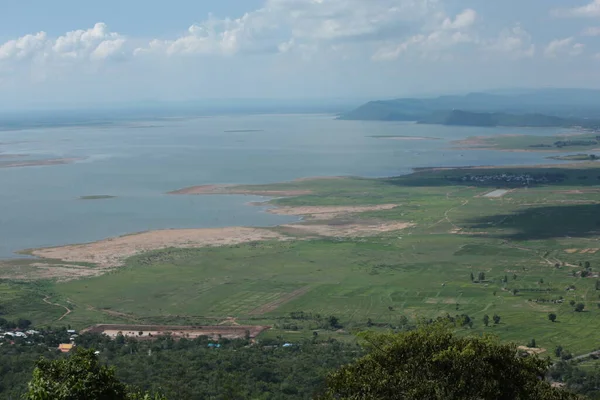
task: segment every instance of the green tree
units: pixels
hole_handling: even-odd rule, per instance
[[[478,280],[481,282],[485,281],[485,273],[483,272],[479,272],[478,276]]]
[[[474,275],[472,271],[470,274],[471,283],[472,282],[474,281]]]
[[[585,306],[585,304],[583,303],[578,303],[575,307],[575,311],[578,312],[582,312],[584,310]]]
[[[328,323],[330,327],[335,328],[339,328],[340,326],[338,318],[334,316],[330,316],[328,319]]]
[[[600,290],[600,280],[597,280],[595,284],[595,286],[596,290]]]
[[[136,400],[165,399],[160,396],[151,397],[148,393],[137,391],[130,391],[127,386],[116,378],[114,369],[101,365],[93,350],[88,350],[79,348],[69,357],[50,361],[42,357],[37,363],[31,380],[28,385],[28,390],[23,399],[28,400]]]
[[[501,317],[496,314],[493,317],[493,319],[495,324],[499,324],[499,323],[501,319]]]
[[[551,322],[555,322],[556,321],[557,315],[554,313],[549,313],[548,316],[548,318]]]
[[[493,336],[473,337],[458,337],[439,325],[430,325],[411,332],[399,334],[379,334],[372,332],[361,335],[370,353],[352,364],[343,367],[329,376],[326,393],[323,399],[393,399],[472,400],[518,399],[522,400],[545,399],[549,400],[576,399],[575,395],[552,387],[549,383],[542,379],[550,365],[550,361],[541,359],[536,356],[520,357],[515,345],[501,343]]]
[[[556,356],[556,357],[560,357],[563,351],[563,347],[559,345],[559,346],[556,347],[554,352]]]
[[[484,325],[487,327],[489,324],[490,319],[488,315],[486,315],[488,314],[484,315],[483,320]]]
[[[537,348],[537,345],[535,339],[533,339],[529,342],[528,347],[531,348]]]

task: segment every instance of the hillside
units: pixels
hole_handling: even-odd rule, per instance
[[[597,106],[600,102],[600,91],[569,89],[548,89],[516,94],[471,93],[464,96],[443,96],[435,98],[410,98],[369,102],[340,116],[344,120],[418,121],[422,123],[475,126],[519,126],[542,127],[561,127],[582,126],[593,128],[600,125],[600,110]]]

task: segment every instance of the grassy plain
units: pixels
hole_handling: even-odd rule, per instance
[[[404,316],[413,321],[447,315],[467,314],[474,320],[473,327],[464,331],[493,333],[523,345],[533,339],[550,353],[558,344],[578,355],[600,348],[600,290],[596,290],[600,261],[600,168],[594,162],[560,167],[433,169],[398,178],[376,179],[349,178],[304,180],[272,185],[242,187],[248,190],[304,190],[311,194],[272,200],[276,206],[324,206],[398,204],[396,208],[343,216],[326,223],[403,221],[415,224],[406,229],[367,237],[338,237],[299,236],[295,241],[270,241],[211,248],[162,250],[134,256],[122,267],[102,276],[63,283],[46,283],[35,289],[30,284],[2,283],[0,289],[18,298],[36,298],[22,311],[8,307],[5,318],[30,313],[36,323],[54,323],[65,309],[40,302],[43,295],[50,295],[53,303],[64,305],[73,311],[60,321],[80,328],[95,323],[149,323],[190,324],[219,323],[231,316],[236,323],[274,325],[267,335],[293,338],[309,336],[317,329],[324,335],[349,336],[335,329],[323,330],[323,319],[335,315],[346,332],[400,325]],[[461,179],[467,176],[502,176],[529,176],[536,180],[549,175],[551,181],[524,187],[522,182],[487,179]],[[482,197],[498,187],[511,190],[499,199]],[[500,315],[500,324],[483,325],[483,315]],[[570,302],[585,303],[585,312],[575,312]],[[309,318],[292,320],[291,313],[303,311]],[[589,261],[592,273],[585,278],[580,275]],[[480,271],[486,275],[482,282],[471,282],[471,272],[477,281]],[[548,314],[557,313],[557,322],[549,321]],[[284,226],[273,229],[292,235]],[[310,225],[324,221],[306,221]]]

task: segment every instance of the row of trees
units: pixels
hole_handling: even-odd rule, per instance
[[[159,370],[168,372],[172,380],[182,387],[170,394],[151,394],[125,384],[116,371],[130,370],[140,364],[120,365],[116,368],[105,366],[93,350],[77,350],[71,357],[52,360],[44,358],[38,361],[24,399],[29,400],[137,400],[196,399],[235,399],[258,398],[262,399],[309,398],[315,395],[323,400],[362,399],[492,400],[499,399],[538,400],[574,400],[580,397],[567,391],[555,388],[544,378],[551,362],[518,351],[514,345],[501,343],[493,336],[473,337],[457,337],[442,325],[432,324],[407,333],[393,334],[364,333],[360,337],[367,354],[329,374],[323,387],[313,386],[311,392],[302,391],[308,381],[297,378],[318,370],[321,383],[325,373],[319,366],[336,354],[342,357],[351,349],[342,345],[319,347],[334,351],[321,350],[313,365],[299,364],[295,369],[304,372],[287,382],[278,381],[280,371],[273,365],[265,365],[260,358],[252,358],[253,366],[242,374],[237,373],[237,362],[243,362],[256,348],[233,346],[238,350],[219,358],[221,362],[216,371],[203,363],[211,361],[209,354],[222,356],[220,349],[208,351],[198,363],[202,374],[214,374],[217,391],[211,394],[201,387],[209,383],[191,368],[178,368],[168,355],[175,353],[173,348],[160,361]],[[303,353],[314,351],[308,343],[293,350],[279,353],[263,351],[257,354],[277,354],[279,360],[307,361]],[[175,344],[166,337],[161,345],[184,349],[190,347],[190,341]],[[571,372],[554,369],[551,373],[562,380]],[[269,382],[277,384],[279,390],[276,394],[270,391]],[[146,369],[146,380],[155,380],[152,370]],[[200,391],[185,391],[185,385],[199,387]],[[245,385],[249,380],[257,386],[251,390]],[[119,359],[129,358],[122,354]],[[178,359],[182,364],[187,359]],[[354,357],[361,356],[356,351]]]

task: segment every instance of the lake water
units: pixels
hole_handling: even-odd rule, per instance
[[[237,226],[271,226],[296,220],[289,217],[269,214],[259,207],[246,206],[248,202],[265,200],[255,196],[171,196],[165,192],[189,186],[215,183],[252,184],[278,182],[313,176],[358,175],[368,177],[392,176],[409,173],[414,167],[445,166],[534,164],[551,162],[543,154],[449,149],[449,141],[476,135],[519,133],[546,135],[557,133],[558,129],[527,129],[450,127],[387,122],[338,121],[328,115],[293,115],[246,116],[176,119],[131,123],[107,127],[74,127],[0,132],[0,154],[26,154],[31,158],[77,157],[84,160],[65,165],[12,168],[0,168],[0,258],[14,257],[13,252],[20,249],[86,242],[129,233],[156,229]],[[443,138],[443,140],[389,140],[372,138],[373,135],[401,135]],[[83,201],[79,196],[110,195],[115,199]]]

